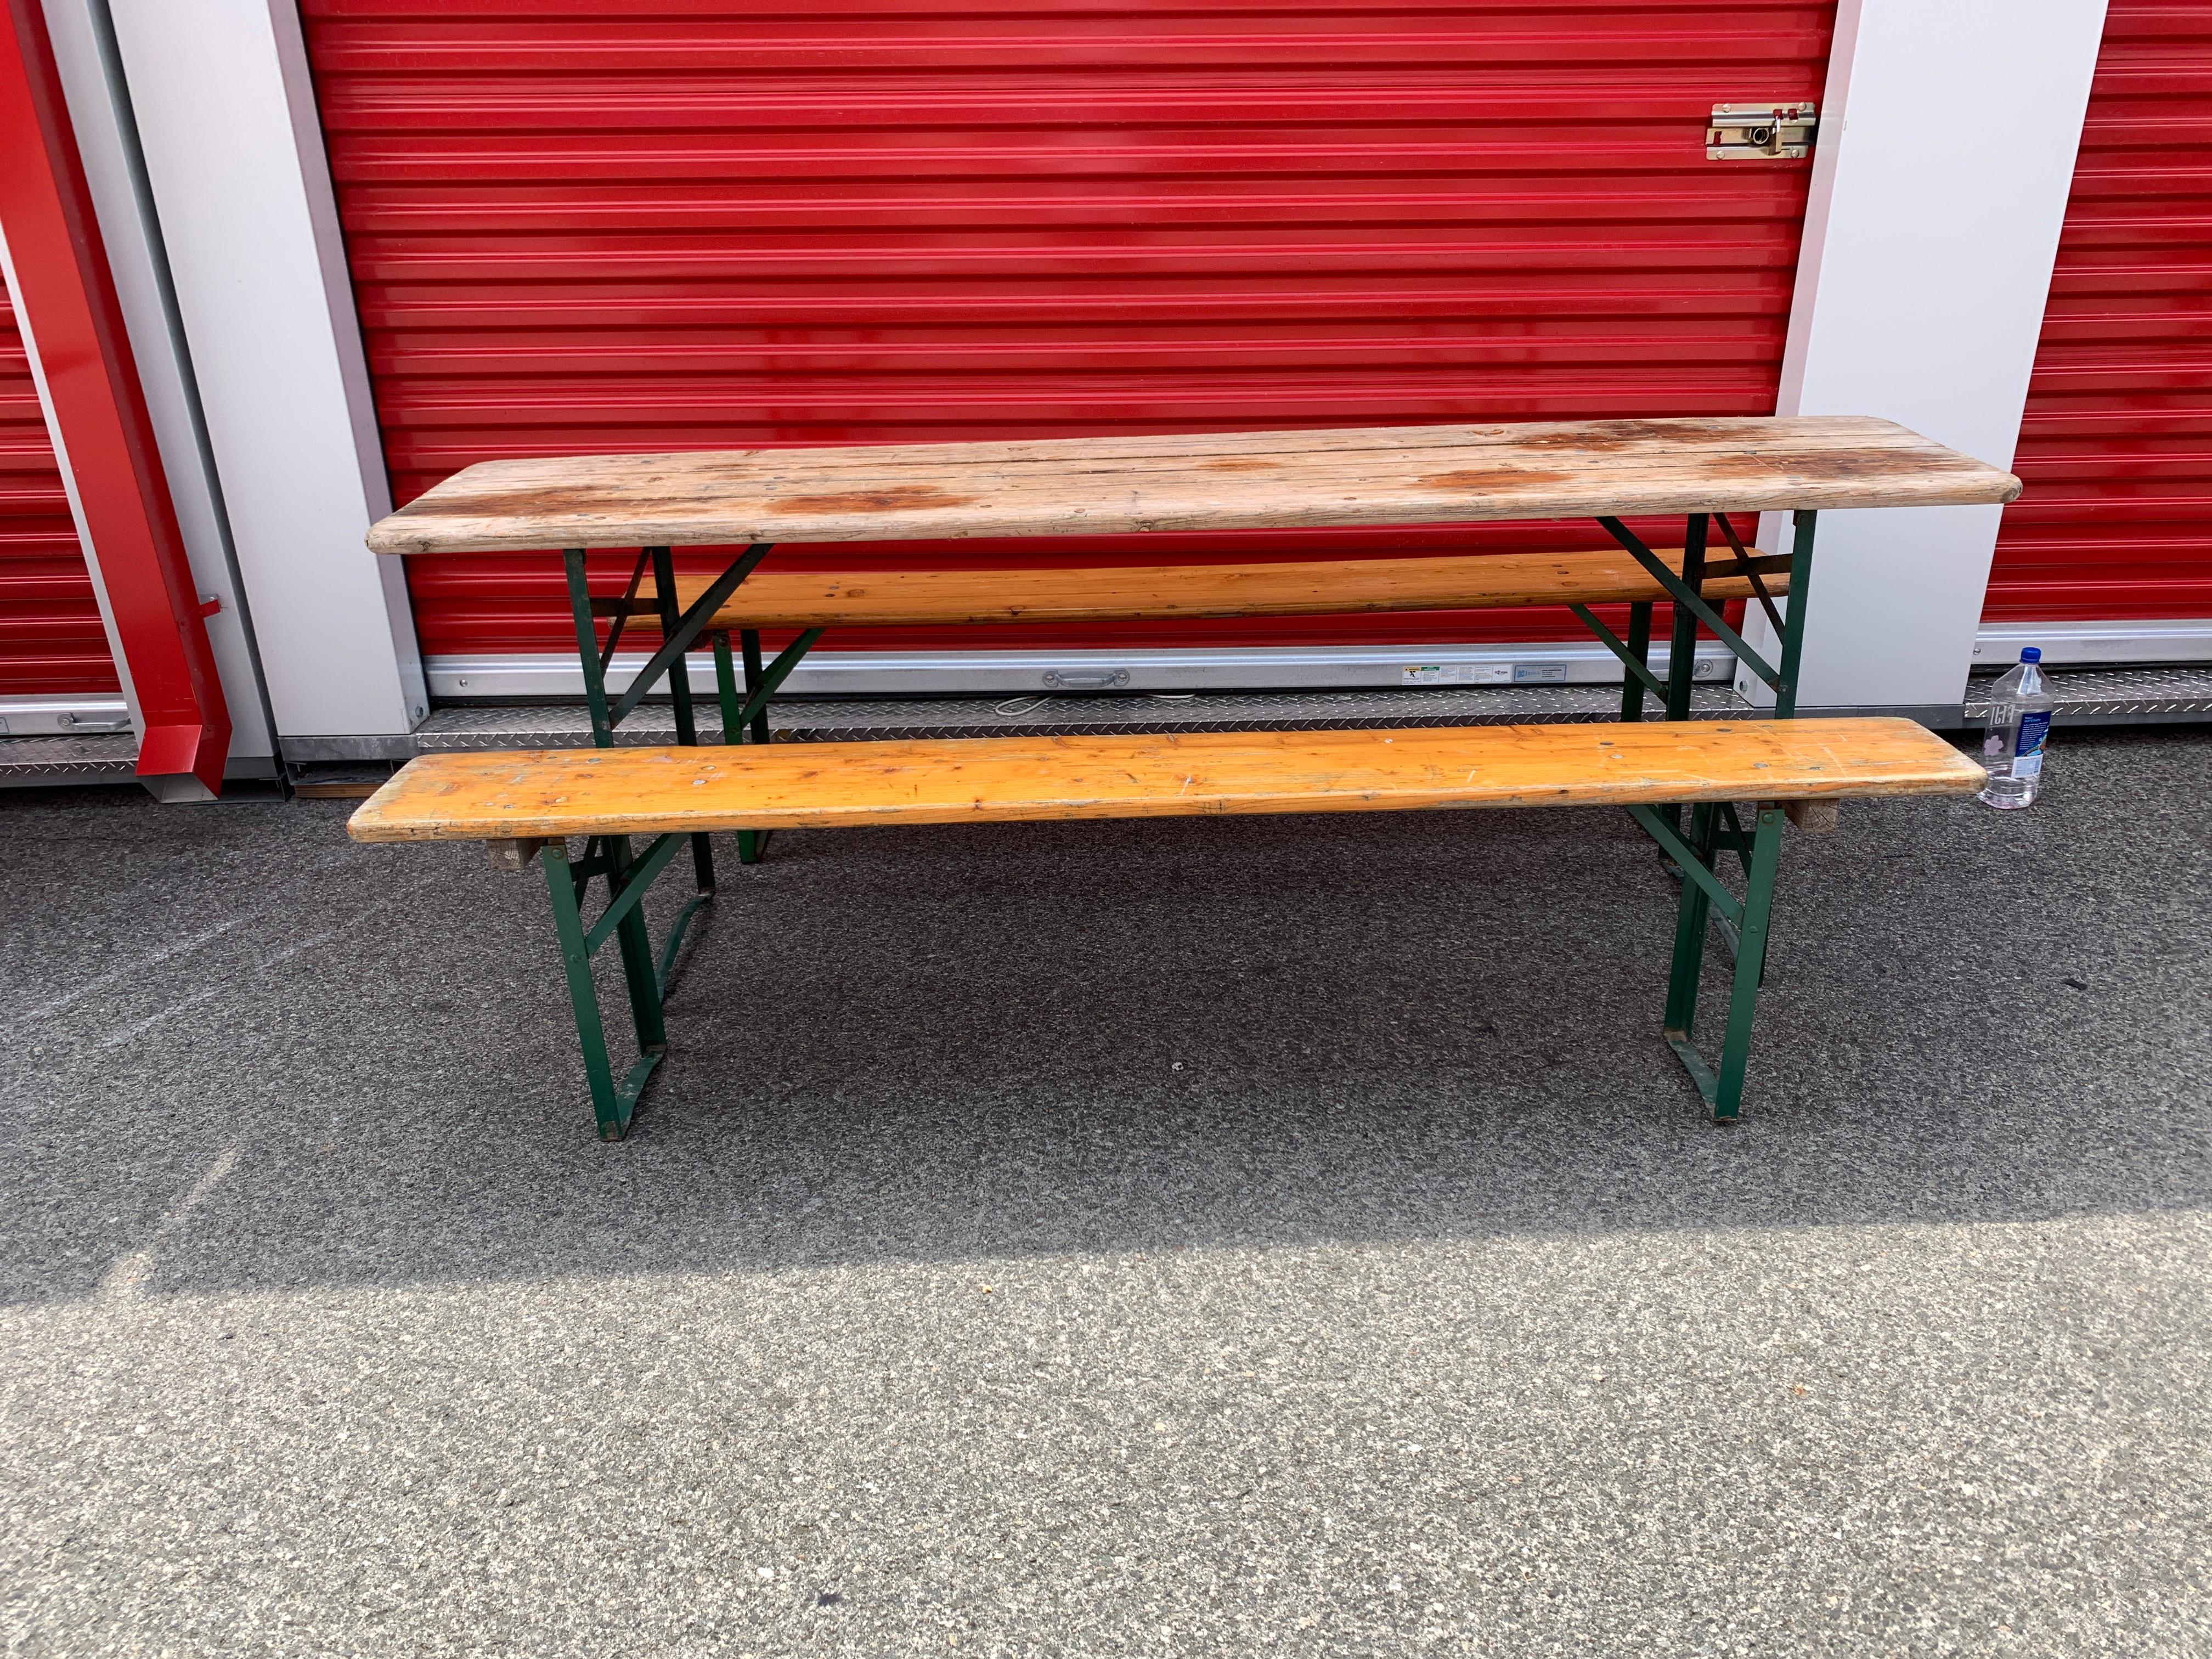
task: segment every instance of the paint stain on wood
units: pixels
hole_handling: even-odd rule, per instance
[[[1426,476],[1417,480],[1418,488],[1442,492],[1455,492],[1513,491],[1572,482],[1572,475],[1563,471],[1539,469],[1496,468],[1489,469],[1468,469]]]
[[[1202,464],[1202,471],[1222,472],[1242,472],[1280,470],[1280,464],[1275,461],[1255,458],[1224,457],[1208,460]]]
[[[1780,479],[1838,483],[1883,478],[1897,473],[1896,453],[1877,448],[1833,448],[1780,457],[1753,452],[1719,452],[1698,457],[1698,470],[1701,475],[1717,479],[1754,479],[1769,476]],[[1915,469],[1921,473],[1979,471],[1981,464],[1966,457],[1941,453],[1915,459]]]
[[[822,494],[796,495],[773,502],[770,511],[779,515],[826,515],[845,514],[894,513],[921,510],[952,508],[971,504],[976,497],[955,495],[933,485],[915,484]]]
[[[1583,453],[1614,453],[1636,445],[1675,441],[1722,433],[1730,423],[1680,420],[1668,422],[1623,420],[1589,422],[1570,429],[1534,433],[1515,437],[1516,446],[1525,449]]]
[[[456,490],[444,496],[422,496],[396,511],[391,517],[404,521],[425,519],[441,520],[455,517],[491,519],[524,516],[540,519],[586,519],[605,515],[614,507],[626,513],[678,503],[674,497],[656,501],[638,489],[619,501],[611,501],[607,491],[586,485],[478,493]]]

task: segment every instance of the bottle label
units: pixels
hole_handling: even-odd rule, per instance
[[[2021,720],[2014,757],[2011,768],[2011,775],[2014,780],[2026,781],[2039,779],[2042,768],[2044,746],[2051,717],[2051,712],[2039,710],[2025,713]]]

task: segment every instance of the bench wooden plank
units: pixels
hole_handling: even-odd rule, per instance
[[[603,547],[1124,533],[1999,502],[2018,495],[2017,478],[1885,421],[1862,417],[1795,416],[1469,425],[562,458],[479,463],[447,479],[373,529],[369,546],[392,554]]]
[[[411,762],[353,816],[349,832],[359,841],[481,840],[877,823],[926,823],[1191,815],[1674,802],[1975,793],[1986,781],[1983,769],[1912,721],[1887,719],[1818,719],[1783,721],[1664,722],[1318,732],[910,740],[863,743],[428,754]]]
[[[1609,551],[1469,556],[1184,566],[968,570],[914,568],[841,572],[760,570],[747,579],[709,625],[722,629],[1060,622],[1378,612],[1666,600],[1666,592],[1629,554],[1616,548]],[[1702,591],[1716,602],[1752,597],[1751,581],[1741,576],[1709,580]],[[712,581],[708,575],[678,575],[678,604],[689,609]],[[1762,577],[1771,594],[1787,593],[1785,571]],[[1658,553],[1678,573],[1684,556],[1680,549]],[[1717,560],[1733,563],[1733,554],[1723,549]],[[648,617],[632,626],[653,627]]]

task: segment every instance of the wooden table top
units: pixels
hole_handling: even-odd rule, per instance
[[[1375,526],[1664,514],[2004,503],[2020,493],[2018,478],[1887,422],[1867,417],[1796,416],[1433,426],[564,458],[482,463],[455,475],[373,527],[368,545],[389,555],[769,542],[777,544]]]

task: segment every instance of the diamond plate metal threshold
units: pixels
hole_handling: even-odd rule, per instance
[[[855,741],[897,738],[1409,726],[1611,720],[1618,717],[1618,686],[1591,684],[1234,693],[1024,695],[978,698],[787,698],[773,707],[770,721],[777,741]],[[2050,675],[2063,726],[2114,725],[2212,720],[2212,665],[2184,668],[2054,670]],[[418,750],[586,746],[591,731],[580,703],[518,706],[449,705],[437,708],[413,736]],[[673,742],[673,719],[665,703],[639,708],[617,732],[621,744],[646,745]],[[1805,713],[1888,713],[1909,714],[1940,730],[1960,729],[1978,718],[1984,705],[1971,692],[1965,708],[1805,709]],[[1693,718],[1748,717],[1757,711],[1728,687],[1698,687],[1693,693]],[[719,719],[709,701],[698,709],[702,736],[719,742]]]
[[[1337,692],[1023,695],[984,698],[781,700],[771,710],[776,741],[853,741],[900,738],[1330,728],[1346,729],[1615,720],[1620,695],[1613,685],[1570,685],[1534,688],[1442,688]],[[413,734],[418,750],[586,746],[592,738],[581,706],[539,705],[525,707],[441,707]],[[641,706],[617,732],[620,744],[644,745],[673,742],[673,721],[666,704]],[[1748,706],[1727,688],[1698,688],[1692,708],[1699,718],[1722,718],[1749,713]],[[698,710],[702,736],[719,742],[720,724],[709,706]]]
[[[131,781],[135,776],[138,740],[133,732],[75,736],[0,737],[0,787],[64,785],[78,782]]]
[[[2045,674],[2057,705],[2054,726],[2137,725],[2212,720],[2212,663],[2172,666],[2068,669],[2054,667]],[[1978,676],[1970,684],[1962,713],[1967,725],[1978,721],[1986,709],[1986,693],[1995,673]]]
[[[1519,687],[1411,688],[1403,690],[1036,696],[975,698],[791,699],[777,703],[770,718],[778,741],[850,741],[909,737],[1380,727],[1613,720],[1620,704],[1617,687],[1595,684]],[[2051,671],[2062,726],[2212,721],[2212,664],[2191,666]],[[588,746],[590,730],[580,704],[518,706],[453,705],[439,708],[412,736],[416,751]],[[131,781],[135,769],[136,739],[130,732],[71,737],[0,738],[0,787]],[[673,742],[672,718],[665,704],[641,708],[619,731],[626,745]],[[1987,677],[1977,677],[1962,710],[1905,710],[1939,729],[1957,729],[1980,718]],[[1692,713],[1700,719],[1745,716],[1755,711],[1726,687],[1698,687]],[[709,701],[700,708],[702,735],[719,741],[719,722]],[[368,740],[395,760],[410,746],[404,738]],[[311,744],[296,745],[295,761],[324,760]],[[338,739],[347,757],[362,739]]]

